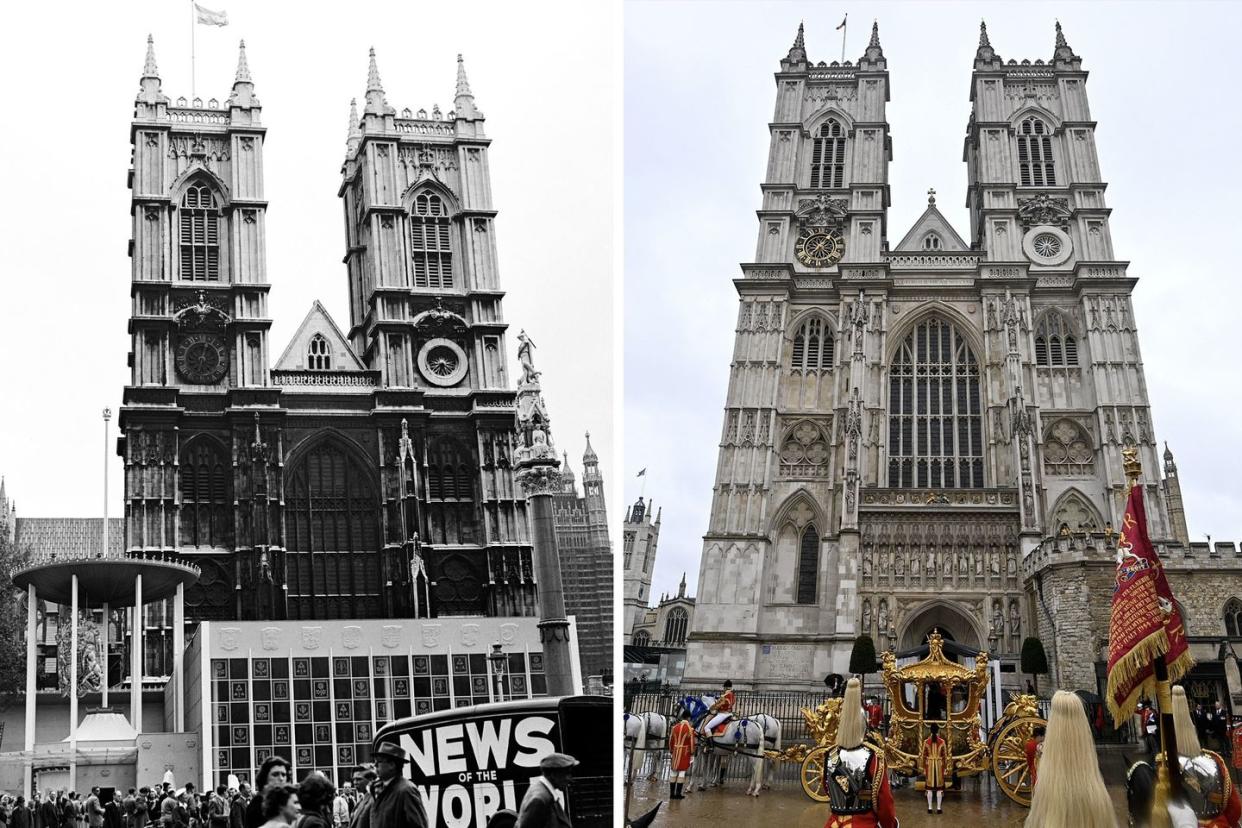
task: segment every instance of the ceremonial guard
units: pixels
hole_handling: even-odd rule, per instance
[[[1036,782],[1038,766],[1041,756],[1046,732],[1046,728],[1042,726],[1036,726],[1032,735],[1025,744],[1024,751],[1026,758],[1027,771],[1033,788]]]
[[[884,755],[863,743],[866,731],[862,708],[860,682],[852,677],[846,686],[837,733],[837,744],[830,748],[825,756],[823,787],[829,798],[831,813],[824,828],[899,828]]]
[[[723,692],[721,696],[709,709],[709,714],[715,714],[709,719],[704,727],[705,734],[710,736],[715,728],[729,718],[734,708],[735,698],[731,680],[726,680],[723,684]]]
[[[934,799],[934,813],[942,813],[942,801],[948,770],[948,746],[944,739],[939,736],[939,726],[933,722],[929,727],[931,735],[920,745],[919,762],[925,782],[925,789],[927,798],[928,814],[933,813],[933,797]]]
[[[1082,702],[1077,695],[1068,691],[1057,691],[1053,697],[1039,769],[1038,783],[1034,787],[1030,811],[1024,824],[1026,828],[1116,828],[1117,824],[1113,803],[1102,778],[1092,733]]]
[[[672,728],[669,736],[670,764],[670,799],[675,800],[684,799],[683,789],[687,772],[689,770],[694,749],[694,731],[689,719],[689,712],[683,710],[679,720]]]

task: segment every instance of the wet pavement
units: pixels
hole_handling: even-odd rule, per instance
[[[748,826],[778,826],[782,828],[823,828],[829,814],[827,804],[815,802],[789,783],[782,783],[756,797],[745,796],[746,779],[730,779],[725,786],[687,794],[685,800],[668,802],[668,782],[636,781],[628,813],[635,817],[646,813],[663,801],[652,828],[708,824],[712,821],[726,822],[729,828]],[[1028,810],[1010,801],[989,777],[963,779],[961,789],[945,792],[942,815],[927,815],[925,795],[909,786],[893,791],[902,828],[955,828],[968,825],[1016,828],[1024,823]],[[1114,750],[1105,750],[1100,753],[1102,772],[1117,809],[1119,825],[1126,825],[1124,783],[1127,754]]]

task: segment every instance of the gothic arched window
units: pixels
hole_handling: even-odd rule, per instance
[[[294,462],[287,476],[285,513],[288,543],[286,559],[289,618],[294,619],[319,618],[382,617],[379,518],[378,498],[366,482],[368,476],[362,463],[350,452],[333,441],[323,441]]]
[[[1043,316],[1037,326],[1035,344],[1036,364],[1040,366],[1078,366],[1077,340],[1069,323],[1060,313],[1050,312]]]
[[[180,523],[180,542],[182,547],[204,547],[231,548],[233,544],[233,524],[232,517],[233,483],[232,467],[222,446],[208,438],[200,438],[189,442],[182,452],[180,462],[180,490],[181,500]]]
[[[428,462],[428,494],[432,500],[472,500],[474,471],[468,455],[456,441],[442,437],[434,442]]]
[[[1232,637],[1242,637],[1242,601],[1236,598],[1231,598],[1227,603],[1224,610],[1224,620],[1226,631],[1226,635]]]
[[[645,630],[637,630],[632,637],[632,642],[634,646],[646,646],[650,644],[651,638],[650,633]]]
[[[890,425],[888,486],[893,487],[980,488],[984,485],[979,365],[967,341],[951,323],[933,316],[918,324],[898,349],[890,370],[889,421]]]
[[[667,614],[664,635],[664,643],[684,643],[686,638],[688,625],[688,615],[685,609],[681,607],[675,607]]]
[[[1024,186],[1055,186],[1056,182],[1050,128],[1039,118],[1032,116],[1022,121],[1018,128],[1018,151],[1020,178],[1020,184]]]
[[[187,281],[220,281],[220,253],[219,210],[213,193],[206,184],[195,184],[187,188],[183,196],[179,210],[180,279]]]
[[[1081,475],[1094,473],[1094,452],[1091,438],[1080,425],[1070,420],[1062,419],[1054,424],[1045,438],[1044,447],[1044,467],[1046,473],[1056,475]]]
[[[309,370],[331,370],[331,357],[328,341],[320,334],[315,334],[309,342],[307,356],[307,366]]]
[[[441,196],[435,193],[424,191],[415,197],[410,218],[411,246],[414,286],[422,288],[452,288],[453,276],[451,234],[451,221],[446,204]]]
[[[820,547],[818,534],[814,524],[807,526],[804,530],[801,538],[798,561],[796,602],[800,604],[816,604],[818,564]]]
[[[815,316],[802,323],[794,338],[791,362],[791,369],[810,371],[818,370],[829,370],[833,367],[834,353],[834,341],[831,330],[824,320]]]
[[[844,175],[846,134],[842,126],[836,119],[829,118],[821,126],[813,141],[810,188],[842,188]]]
[[[924,250],[942,250],[942,242],[939,236],[935,233],[929,233],[923,240],[922,246]]]

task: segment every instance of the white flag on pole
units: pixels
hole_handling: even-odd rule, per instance
[[[228,17],[226,11],[215,11],[201,6],[196,3],[194,5],[196,13],[196,22],[201,24],[217,26],[228,26]]]

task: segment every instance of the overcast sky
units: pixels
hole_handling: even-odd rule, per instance
[[[775,94],[774,76],[803,18],[810,60],[840,60],[842,38],[835,28],[849,11],[847,60],[858,61],[876,18],[890,74],[893,154],[888,239],[894,246],[926,207],[926,190],[935,187],[938,206],[963,237],[969,235],[962,151],[980,17],[986,17],[992,45],[1004,59],[1051,58],[1058,15],[1069,43],[1089,70],[1088,90],[1116,251],[1139,281],[1133,298],[1157,440],[1167,440],[1176,455],[1192,539],[1242,540],[1242,496],[1238,468],[1242,430],[1242,379],[1237,344],[1242,295],[1236,259],[1242,167],[1239,157],[1242,8],[1226,3],[871,3],[630,3],[625,19],[625,496],[631,504],[639,493],[638,469],[647,466],[646,492],[664,512],[652,596],[675,591],[683,570],[693,592],[708,518],[737,309],[738,262],[752,260]]]
[[[509,338],[510,377],[518,374],[515,335],[524,327],[534,341],[557,448],[568,450],[578,474],[588,428],[607,480],[613,473],[613,243],[614,13],[603,4],[365,2],[324,5],[230,0],[205,0],[203,6],[228,11],[228,27],[197,26],[197,95],[226,100],[234,78],[239,38],[244,40],[267,134],[265,152],[272,359],[279,355],[316,298],[346,331],[349,325],[342,210],[337,196],[351,97],[365,97],[368,47],[375,46],[387,101],[398,110],[453,106],[457,53],[463,53],[477,105],[487,117],[501,280]],[[0,141],[0,177],[7,191],[0,210],[0,342],[5,392],[0,411],[0,470],[22,516],[97,516],[102,511],[102,408],[112,408],[110,515],[120,515],[122,465],[114,453],[116,419],[127,370],[130,263],[125,250],[131,231],[126,173],[130,162],[129,129],[149,32],[153,34],[164,94],[191,97],[191,7],[188,1],[76,2],[9,4],[0,38],[0,96],[5,102]]]

